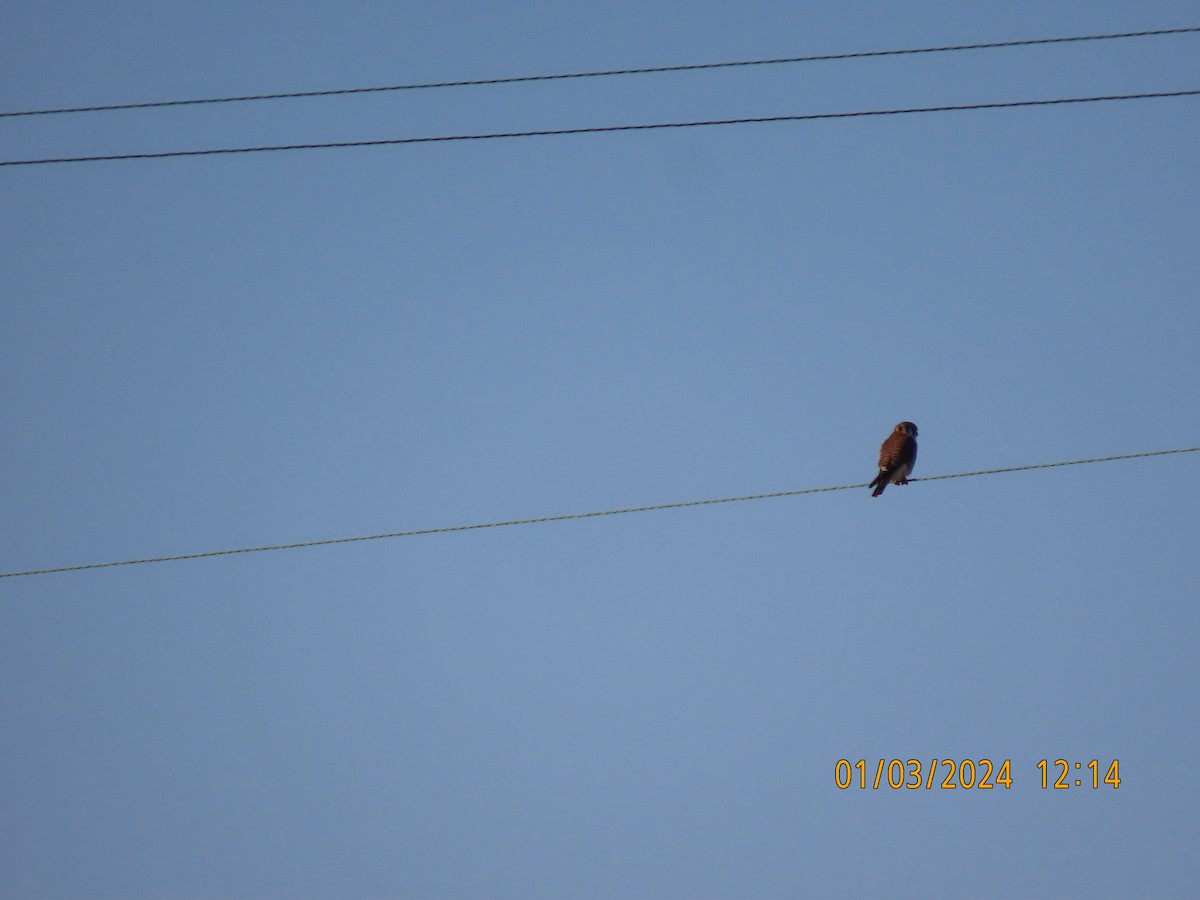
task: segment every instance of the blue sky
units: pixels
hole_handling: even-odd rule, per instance
[[[661,512],[2,580],[0,584],[0,897],[393,897],[1194,896],[1200,816],[1188,769],[1200,735],[1196,457],[1183,455],[908,485],[871,500],[866,489]],[[0,354],[4,509],[0,569],[10,571],[851,483],[872,478],[879,443],[901,419],[921,426],[918,476],[1197,445],[1196,100],[1187,98],[853,120],[0,169]],[[759,58],[1200,25],[1195,3],[218,3],[7,3],[0,15],[0,111]],[[1195,89],[1196,35],[593,80],[0,120],[1,159],[544,129]],[[1011,759],[1010,790],[838,790],[837,760]],[[1037,761],[1121,760],[1121,788],[1041,790]]]

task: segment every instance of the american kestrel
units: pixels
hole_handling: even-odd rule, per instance
[[[888,483],[906,484],[915,464],[917,453],[917,427],[914,423],[905,421],[898,424],[892,433],[882,444],[878,466],[880,471],[868,487],[873,487],[872,498],[881,495]]]

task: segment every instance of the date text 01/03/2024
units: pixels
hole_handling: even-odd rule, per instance
[[[928,761],[912,758],[906,760],[882,758],[874,761],[839,759],[834,768],[834,785],[843,790],[856,786],[862,789],[956,789],[1011,789],[1014,783],[1011,760],[1004,759],[994,763],[991,759],[932,759]],[[1106,787],[1118,789],[1120,785],[1119,760],[1114,759],[1106,765],[1097,759],[1074,762],[1062,758],[1053,760],[1041,759],[1036,764],[1041,789],[1099,788]],[[939,768],[943,774],[939,781]]]

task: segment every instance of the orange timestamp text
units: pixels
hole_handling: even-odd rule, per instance
[[[834,780],[837,788],[844,790],[854,787],[877,790],[882,788],[918,790],[947,789],[1010,790],[1014,785],[1013,768],[1010,758],[994,761],[990,759],[885,759],[852,761],[844,758],[837,761],[834,768]],[[1096,789],[1106,785],[1116,789],[1120,787],[1119,760],[1113,759],[1107,766],[1099,760],[1073,762],[1065,759],[1043,760],[1037,762],[1042,789],[1062,789],[1088,787]]]

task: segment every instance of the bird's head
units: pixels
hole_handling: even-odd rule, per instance
[[[918,428],[914,423],[905,421],[900,423],[896,426],[895,431],[904,433],[915,438],[918,434]]]

